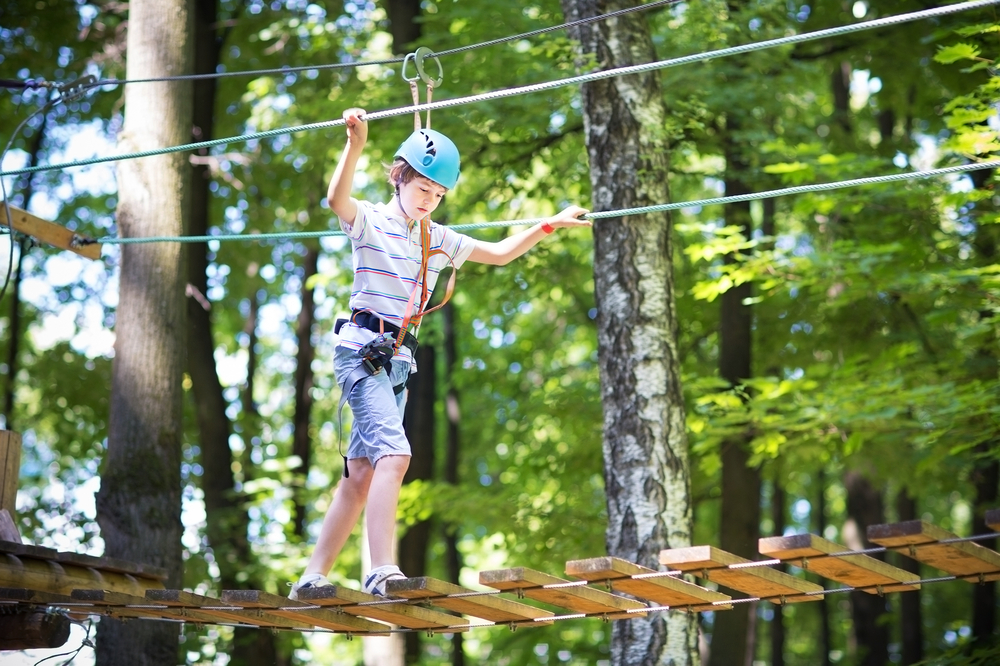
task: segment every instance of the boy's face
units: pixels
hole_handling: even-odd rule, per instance
[[[407,183],[399,187],[399,200],[404,212],[409,217],[414,220],[419,220],[431,214],[437,207],[447,192],[446,188],[422,176],[418,176]]]

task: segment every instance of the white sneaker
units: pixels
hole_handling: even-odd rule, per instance
[[[407,578],[396,565],[383,565],[370,571],[368,575],[363,582],[363,591],[369,594],[386,597],[386,582],[389,580],[404,580]]]
[[[292,584],[292,588],[288,598],[295,601],[299,600],[298,594],[300,590],[327,587],[334,587],[332,583],[323,575],[316,573],[308,573],[301,576],[297,582]]]

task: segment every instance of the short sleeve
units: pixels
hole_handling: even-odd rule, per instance
[[[467,235],[451,230],[443,226],[437,225],[437,229],[442,235],[440,243],[440,247],[450,258],[456,270],[461,267],[471,254],[474,248],[475,240]]]
[[[355,241],[360,240],[364,233],[370,211],[372,207],[368,201],[357,200],[358,211],[355,219],[352,224],[345,222],[342,218],[338,218],[341,230],[345,233],[348,238]]]

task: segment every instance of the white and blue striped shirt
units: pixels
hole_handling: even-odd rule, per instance
[[[349,304],[352,310],[369,310],[384,320],[397,326],[401,325],[411,293],[418,285],[421,256],[421,242],[419,224],[413,223],[408,225],[405,219],[390,212],[387,205],[358,201],[358,214],[352,225],[340,220],[341,227],[352,243],[354,282]],[[431,221],[430,250],[443,250],[445,254],[436,254],[430,257],[427,273],[428,293],[432,292],[442,269],[452,264],[457,271],[468,258],[474,247],[474,239]],[[347,322],[340,330],[340,345],[357,350],[376,335],[366,329]],[[400,347],[396,359],[410,362],[412,369],[417,369],[408,348]]]

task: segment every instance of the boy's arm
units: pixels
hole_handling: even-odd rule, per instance
[[[549,218],[543,223],[537,224],[526,230],[497,242],[475,241],[475,246],[467,260],[475,262],[492,265],[504,265],[524,254],[550,233],[543,228],[546,224],[552,228],[578,226],[592,226],[591,221],[578,219],[589,211],[577,206],[570,206],[556,215]]]
[[[354,224],[358,211],[358,203],[351,195],[353,180],[357,164],[367,140],[367,121],[363,119],[364,110],[359,108],[346,109],[343,115],[347,130],[347,143],[334,172],[328,190],[328,202],[332,210],[347,224]]]

